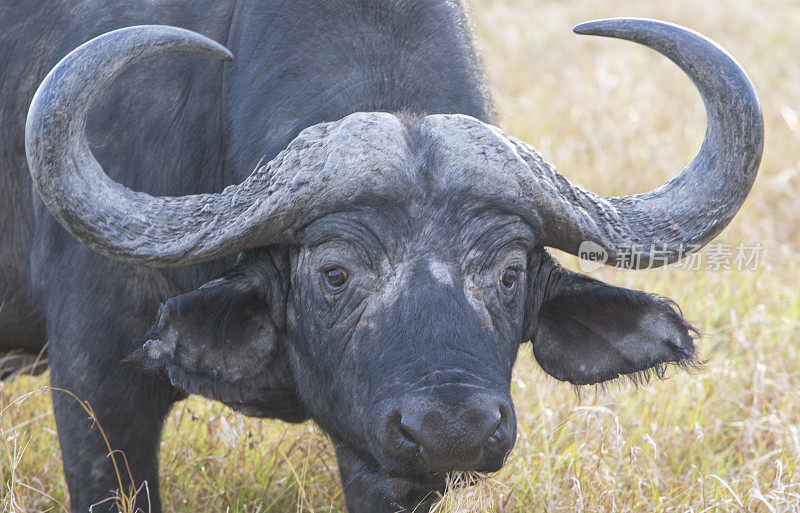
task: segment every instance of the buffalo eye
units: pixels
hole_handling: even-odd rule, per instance
[[[345,286],[349,276],[345,269],[336,267],[329,269],[323,273],[325,284],[328,289],[333,292],[341,291]]]
[[[501,276],[500,283],[505,290],[509,292],[514,290],[516,286],[519,276],[519,271],[514,268],[508,268],[503,271]]]

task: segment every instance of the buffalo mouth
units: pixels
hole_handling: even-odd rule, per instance
[[[381,473],[395,479],[407,481],[410,486],[440,489],[447,483],[472,483],[481,475],[497,471],[502,468],[516,441],[516,419],[510,395],[501,391],[459,383],[436,387],[434,392],[406,394],[382,401],[370,426],[368,456],[363,461],[380,469]]]
[[[433,490],[444,490],[452,473],[457,471],[441,472],[425,474],[397,474],[389,473],[388,477],[395,480],[407,482],[408,486],[416,489]]]
[[[472,486],[485,479],[491,475],[494,471],[467,471],[453,470],[450,471],[411,475],[412,474],[396,475],[388,474],[389,478],[405,481],[411,486],[421,489],[436,491],[448,489],[457,489]]]
[[[483,478],[482,474],[475,472],[463,472],[455,471],[422,473],[404,468],[389,468],[382,465],[370,455],[359,454],[357,449],[345,446],[338,446],[336,451],[340,466],[343,485],[346,496],[357,497],[379,497],[398,508],[391,511],[427,511],[442,495],[451,490],[471,485]]]
[[[487,477],[490,473],[479,471],[466,471],[454,470],[438,472],[421,473],[408,469],[403,470],[383,468],[375,461],[367,464],[370,468],[373,464],[377,467],[372,467],[375,474],[380,476],[388,482],[396,498],[404,497],[431,498],[437,493],[443,494],[447,491],[472,486]]]

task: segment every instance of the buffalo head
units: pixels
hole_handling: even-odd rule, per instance
[[[299,420],[313,417],[335,441],[350,482],[397,500],[418,500],[424,491],[440,486],[444,472],[455,470],[497,471],[515,442],[516,421],[508,389],[519,345],[530,340],[537,361],[550,376],[576,384],[590,384],[694,361],[693,330],[670,301],[641,292],[617,288],[561,268],[544,248],[554,247],[574,254],[585,240],[602,246],[612,264],[637,251],[635,266],[661,265],[678,259],[714,238],[737,213],[756,175],[764,139],[760,109],[748,78],[724,51],[700,35],[672,25],[646,20],[607,20],[579,26],[576,31],[633,40],[664,53],[690,75],[705,100],[709,126],[700,152],[679,176],[652,192],[622,197],[601,197],[571,184],[528,145],[477,119],[460,115],[424,115],[362,112],[304,129],[286,149],[243,181],[216,194],[155,198],[111,182],[93,156],[82,132],[92,99],[120,72],[143,57],[184,50],[229,59],[226,49],[192,32],[168,27],[131,27],[100,36],[69,55],[49,74],[33,100],[27,126],[26,143],[31,175],[48,208],[69,232],[100,253],[135,265],[180,266],[239,253],[237,266],[202,287],[166,301],[138,357],[146,366],[163,371],[178,388],[216,398],[249,413]]]

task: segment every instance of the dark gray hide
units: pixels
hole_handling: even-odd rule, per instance
[[[655,243],[673,260],[681,243],[704,244],[718,233],[738,210],[755,177],[763,140],[760,112],[750,82],[728,55],[700,36],[674,26],[639,20],[615,20],[582,27],[580,31],[640,41],[668,55],[694,79],[706,102],[710,123],[701,153],[680,176],[654,192],[622,198],[601,198],[570,184],[528,146],[497,129],[462,7],[450,1],[369,1],[164,2],[141,5],[51,1],[21,6],[9,1],[0,5],[2,85],[8,96],[0,104],[4,154],[0,163],[5,194],[0,210],[10,233],[0,246],[3,309],[0,313],[0,350],[40,351],[47,333],[52,385],[68,389],[91,403],[114,448],[125,452],[136,482],[148,481],[154,511],[160,511],[156,456],[162,421],[173,402],[197,392],[253,415],[319,423],[335,442],[350,512],[393,511],[431,503],[427,493],[441,489],[448,470],[498,470],[514,444],[516,424],[509,393],[510,374],[521,342],[530,340],[542,369],[560,380],[589,384],[695,361],[691,328],[669,301],[640,292],[616,288],[559,268],[543,246],[575,251],[583,239],[602,244],[614,262],[625,249]],[[54,405],[73,511],[84,511],[117,486],[100,438],[75,403],[56,393]],[[196,31],[228,47],[236,59],[228,64],[208,57],[230,57],[222,46],[185,30],[150,26],[112,32],[72,53],[43,82],[24,128],[27,105],[48,70],[80,43],[117,28],[143,24],[173,25]],[[26,171],[25,145],[34,188]]]

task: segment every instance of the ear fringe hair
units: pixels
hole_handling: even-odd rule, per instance
[[[694,349],[692,353],[677,361],[660,362],[649,368],[628,374],[622,374],[615,379],[589,385],[572,385],[579,396],[588,388],[603,392],[613,387],[620,389],[627,385],[632,385],[636,388],[648,385],[655,379],[664,380],[669,377],[669,369],[675,367],[691,375],[703,371],[709,360],[699,358],[699,345],[697,341],[703,338],[702,332],[686,319],[679,305],[671,298],[654,294],[649,295],[669,306],[674,312],[686,331],[693,335]]]
[[[671,367],[676,367],[689,374],[693,374],[702,370],[706,362],[693,355],[677,362],[662,362],[650,368],[630,374],[619,376],[636,387],[648,385],[653,379],[664,380],[668,377],[668,372]],[[697,347],[695,347],[695,353],[697,353]]]
[[[703,371],[709,360],[699,358],[699,345],[697,341],[703,338],[702,332],[686,319],[679,305],[671,298],[655,294],[648,294],[652,297],[671,308],[685,330],[692,335],[694,342],[692,354],[685,354],[683,358],[677,361],[660,362],[649,368],[627,374],[621,374],[616,378],[589,385],[572,385],[573,389],[578,396],[583,395],[589,389],[599,392],[605,392],[613,388],[619,390],[627,385],[631,385],[636,388],[646,386],[655,380],[664,380],[668,378],[670,368],[675,367],[691,375]]]
[[[589,385],[571,385],[576,395],[581,396],[591,390],[603,393],[613,390],[619,391],[629,386],[636,388],[647,386],[655,380],[666,380],[669,376],[669,369],[675,367],[691,375],[702,371],[706,368],[707,361],[694,357],[690,357],[677,362],[662,362],[657,364],[650,368],[628,374],[622,374],[616,378],[606,381]]]
[[[702,332],[686,319],[681,308],[677,302],[668,297],[655,294],[649,294],[654,298],[668,305],[675,313],[682,323],[682,327],[686,329],[689,332],[694,334],[694,340],[700,340],[703,336]]]

